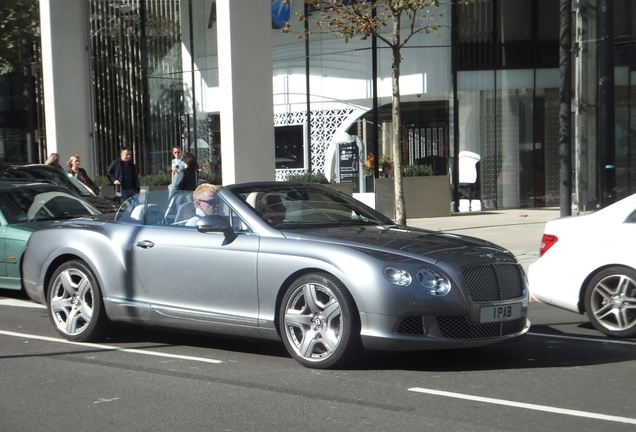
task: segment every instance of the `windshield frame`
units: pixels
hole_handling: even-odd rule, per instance
[[[244,203],[255,214],[270,226],[282,230],[291,230],[321,228],[337,226],[378,225],[395,225],[394,221],[381,213],[352,197],[329,186],[315,183],[289,182],[276,182],[274,183],[253,183],[227,186],[224,188]],[[257,203],[268,195],[275,195],[280,198],[284,206],[285,219],[272,218],[273,213],[263,214],[264,207]]]

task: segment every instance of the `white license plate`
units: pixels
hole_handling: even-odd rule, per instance
[[[506,321],[521,318],[522,314],[522,304],[520,303],[497,306],[482,307],[480,310],[480,323],[495,322]]]

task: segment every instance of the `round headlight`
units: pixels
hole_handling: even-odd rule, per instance
[[[450,291],[451,287],[450,281],[439,273],[433,270],[427,268],[419,271],[416,276],[417,279],[420,285],[424,287],[426,291],[433,295],[440,296],[446,295]]]
[[[406,270],[397,267],[389,266],[384,269],[384,275],[387,280],[396,285],[402,287],[406,286],[410,284],[412,279],[410,275]]]

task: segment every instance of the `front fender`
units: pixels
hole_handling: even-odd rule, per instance
[[[275,320],[279,303],[273,303],[271,299],[280,299],[283,290],[297,277],[311,271],[322,271],[330,274],[340,280],[351,294],[360,314],[397,315],[418,310],[423,314],[442,311],[450,315],[465,314],[467,309],[464,298],[455,285],[448,296],[434,297],[429,294],[414,281],[409,287],[397,287],[383,277],[384,267],[390,263],[404,267],[414,276],[417,270],[425,266],[433,267],[425,262],[396,256],[391,260],[388,254],[377,256],[356,248],[325,243],[307,242],[302,240],[274,239],[262,239],[258,263],[260,317],[263,323]],[[295,242],[295,253],[291,256],[287,251],[290,240]]]

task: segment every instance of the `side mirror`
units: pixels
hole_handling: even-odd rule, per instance
[[[202,233],[217,232],[222,232],[229,244],[237,237],[233,229],[228,220],[221,216],[215,215],[209,215],[200,218],[196,223],[196,227],[198,231]]]

